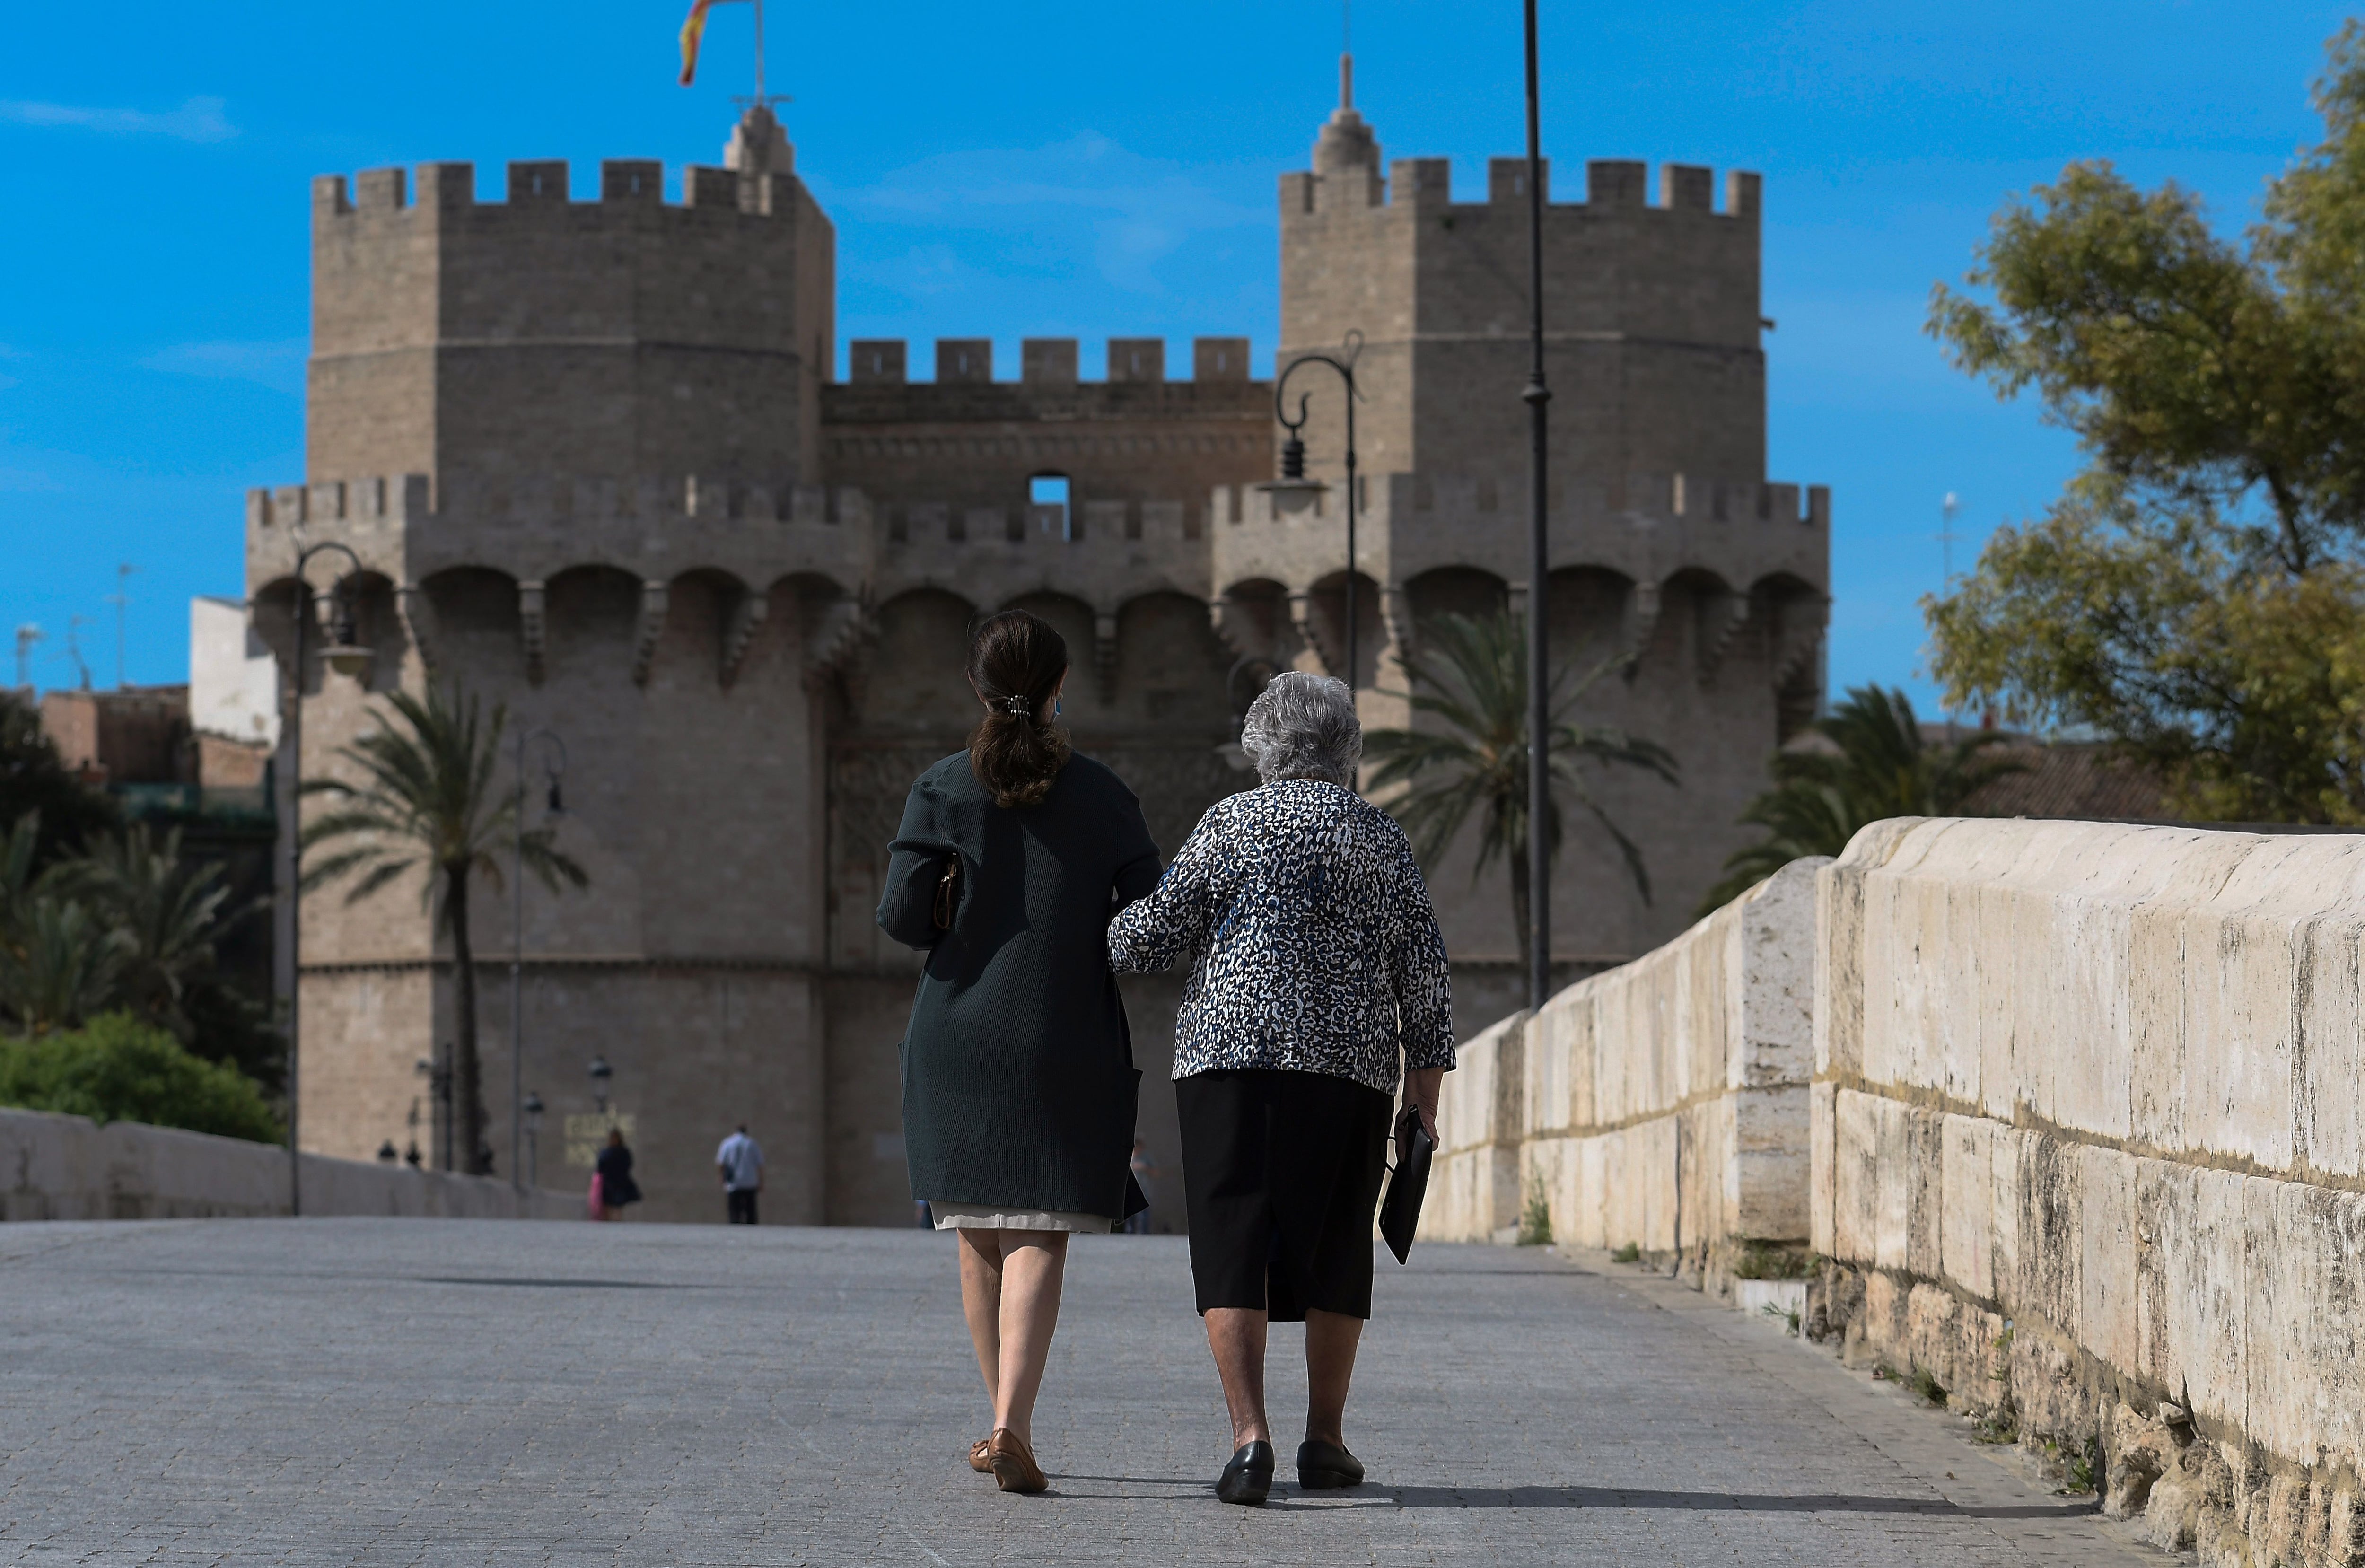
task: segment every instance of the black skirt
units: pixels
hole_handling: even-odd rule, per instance
[[[1272,1321],[1304,1321],[1308,1307],[1368,1319],[1373,1268],[1373,1229],[1394,1107],[1388,1096],[1346,1078],[1318,1073],[1242,1068],[1196,1073],[1177,1082],[1191,1255],[1199,1312],[1219,1307],[1263,1309]]]

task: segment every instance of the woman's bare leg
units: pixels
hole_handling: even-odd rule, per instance
[[[994,1386],[996,1428],[1008,1428],[1032,1447],[1031,1418],[1059,1316],[1068,1233],[1045,1231],[1003,1231],[996,1233],[1000,1248],[999,1378]]]
[[[1206,1336],[1220,1377],[1233,1428],[1235,1449],[1252,1441],[1270,1439],[1264,1399],[1264,1372],[1269,1316],[1264,1310],[1226,1307],[1209,1309],[1205,1315]]]
[[[955,1231],[959,1239],[959,1271],[964,1315],[990,1401],[999,1409],[1003,1255],[999,1231],[958,1226]]]
[[[1309,1385],[1309,1399],[1306,1438],[1343,1446],[1343,1413],[1364,1320],[1360,1318],[1309,1307],[1306,1318],[1306,1360]]]

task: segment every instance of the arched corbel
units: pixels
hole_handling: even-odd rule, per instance
[[[539,686],[544,676],[546,644],[545,586],[542,580],[522,580],[518,583],[521,625],[526,677],[530,683]]]
[[[1730,591],[1714,597],[1703,605],[1698,661],[1699,679],[1703,685],[1710,681],[1736,637],[1744,630],[1751,619],[1752,605],[1749,594]]]
[[[635,655],[632,678],[635,685],[645,685],[651,674],[655,655],[664,629],[668,599],[667,585],[661,580],[650,579],[644,582],[638,622]]]
[[[1097,611],[1094,618],[1094,654],[1099,695],[1103,703],[1113,703],[1116,699],[1118,662],[1118,620],[1114,612]]]
[[[1625,668],[1625,678],[1631,681],[1639,674],[1642,655],[1651,640],[1661,615],[1662,593],[1658,583],[1637,580],[1631,587],[1627,606],[1625,644],[1630,657]]]
[[[749,589],[743,591],[730,616],[723,637],[719,673],[720,683],[726,689],[734,683],[757,633],[768,614],[768,597],[760,591]]]
[[[432,675],[437,669],[441,649],[432,602],[422,587],[414,583],[404,583],[396,589],[397,611],[408,637],[420,657],[423,668]]]
[[[1336,658],[1325,645],[1312,594],[1299,589],[1289,594],[1291,626],[1306,649],[1313,653],[1326,673],[1335,674]]]

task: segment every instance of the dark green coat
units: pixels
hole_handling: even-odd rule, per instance
[[[891,936],[928,955],[902,1050],[902,1114],[912,1192],[914,1199],[1123,1216],[1146,1206],[1128,1173],[1138,1082],[1121,998],[1105,951],[1112,913],[1152,890],[1161,866],[1135,795],[1107,767],[1073,755],[1039,806],[998,808],[961,752],[933,766],[910,790],[876,920]],[[947,856],[962,861],[953,928],[939,933],[931,920],[935,889]]]

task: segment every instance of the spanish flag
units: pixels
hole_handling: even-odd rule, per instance
[[[679,35],[682,63],[679,84],[686,86],[692,84],[701,39],[709,9],[718,0],[694,0]]]

